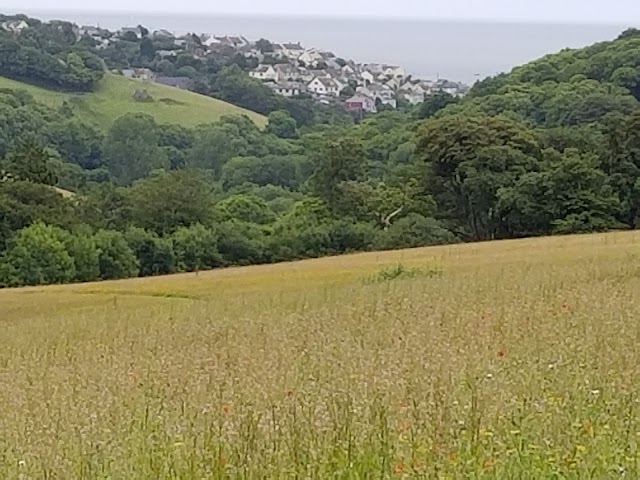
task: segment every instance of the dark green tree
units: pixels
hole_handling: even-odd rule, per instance
[[[275,135],[280,138],[289,139],[297,137],[297,124],[294,118],[293,119],[287,111],[276,111],[269,114],[268,119],[267,132]]]
[[[165,150],[159,146],[159,133],[157,125],[151,116],[144,114],[128,114],[116,120],[107,135],[103,149],[106,166],[120,185],[127,185],[138,179],[145,177],[152,171],[158,169],[168,169],[170,165]]]
[[[45,147],[40,144],[33,136],[30,135],[19,140],[7,155],[3,163],[5,172],[13,179],[48,185],[55,185],[58,180],[51,161],[52,153]],[[3,169],[0,164],[0,171]]]
[[[71,281],[76,274],[73,258],[68,253],[62,240],[65,233],[55,227],[40,223],[36,223],[19,231],[12,242],[2,261],[6,265],[3,269],[5,277],[1,282],[12,286],[64,283]]]
[[[364,150],[360,143],[348,138],[329,142],[313,155],[313,162],[317,166],[310,179],[310,183],[312,190],[318,197],[322,198],[333,212],[337,213],[343,211],[341,201],[343,197],[342,189],[345,182],[356,180],[363,172],[366,158]]]
[[[126,241],[136,257],[138,262],[140,276],[152,276],[172,273],[176,271],[176,260],[172,242],[167,238],[161,238],[156,234],[137,227],[132,227],[127,230],[124,235]]]
[[[218,250],[218,236],[215,231],[208,229],[202,225],[198,224],[188,227],[182,227],[177,229],[172,235],[172,240],[179,270],[192,271],[196,271],[213,268],[223,265],[223,260]]]
[[[427,122],[421,130],[417,153],[426,161],[425,188],[433,195],[442,214],[455,222],[460,233],[473,240],[491,239],[501,235],[499,220],[496,216],[494,206],[497,191],[503,186],[507,186],[527,171],[533,170],[542,155],[537,138],[527,126],[504,116],[493,117],[455,115]]]
[[[211,217],[212,197],[210,188],[201,172],[190,170],[180,170],[171,172],[165,172],[137,182],[131,187],[128,193],[131,210],[131,218],[134,225],[160,234],[169,233],[180,227],[187,226],[199,223],[208,224]]]
[[[102,230],[97,232],[94,238],[99,254],[100,279],[115,279],[128,278],[138,276],[139,268],[138,262],[134,253],[129,246],[123,234],[119,232],[110,230]]]

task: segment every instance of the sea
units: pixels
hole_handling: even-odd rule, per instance
[[[71,11],[62,12],[26,11],[28,15],[45,20],[60,19],[70,20],[80,25],[95,25],[114,30],[124,26],[143,25],[151,30],[166,29],[176,34],[201,33],[220,35],[242,35],[251,40],[265,38],[277,42],[300,42],[304,46],[328,50],[343,58],[363,62],[385,63],[403,66],[416,77],[431,79],[442,78],[472,84],[479,79],[502,72],[508,72],[514,67],[548,54],[567,48],[578,48],[597,42],[615,39],[622,31],[634,25],[535,23],[501,23],[462,21],[443,21],[412,19],[247,16],[131,13],[110,13]]]

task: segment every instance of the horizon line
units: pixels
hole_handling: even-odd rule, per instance
[[[213,17],[286,19],[291,20],[297,19],[312,20],[331,20],[346,21],[350,20],[367,21],[394,21],[415,23],[422,22],[475,23],[486,24],[549,25],[586,26],[604,26],[630,28],[634,28],[628,20],[599,22],[595,21],[560,19],[556,20],[546,19],[500,18],[493,19],[489,18],[454,17],[444,16],[427,16],[411,17],[400,15],[385,15],[367,14],[363,15],[349,14],[327,14],[289,13],[277,14],[266,12],[249,13],[233,12],[217,12],[197,10],[186,12],[179,12],[168,10],[162,10],[150,12],[138,10],[118,9],[111,10],[97,9],[81,9],[59,8],[44,9],[36,8],[8,8],[0,9],[0,12],[7,10],[14,15],[18,14],[33,15],[44,14],[48,16],[56,14],[107,15],[130,15],[154,17],[160,17],[170,15],[184,18],[193,15],[205,15]]]

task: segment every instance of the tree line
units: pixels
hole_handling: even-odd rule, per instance
[[[126,114],[104,132],[76,120],[72,110],[47,108],[20,91],[0,91],[0,284],[10,286],[117,278],[273,262],[358,251],[404,248],[460,242],[636,228],[640,222],[640,107],[630,71],[640,70],[640,33],[629,30],[615,40],[580,50],[564,51],[476,84],[468,97],[458,100],[444,94],[433,95],[413,110],[383,112],[354,123],[330,115],[309,124],[301,124],[286,110],[271,111],[267,127],[261,130],[245,117],[229,117],[193,128],[159,124],[147,115]]]
[[[82,92],[93,91],[105,74],[104,62],[99,56],[81,44],[77,44],[72,24],[68,22],[43,23],[37,20],[24,17],[30,27],[16,33],[0,29],[0,76],[22,81],[53,89]],[[0,22],[8,17],[0,17]]]

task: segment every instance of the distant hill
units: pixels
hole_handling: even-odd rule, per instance
[[[513,69],[510,73],[505,73],[477,82],[462,101],[443,110],[439,115],[463,113],[467,115],[476,114],[495,115],[505,113],[514,114],[539,126],[550,128],[588,125],[600,122],[611,113],[630,114],[638,107],[640,100],[640,30],[629,29],[612,41],[602,42],[580,49],[567,49],[555,54],[551,54]]]
[[[169,86],[129,79],[108,73],[95,92],[78,94],[55,91],[0,77],[0,88],[22,89],[27,91],[38,101],[52,107],[60,107],[66,99],[72,107],[76,116],[82,120],[104,128],[109,127],[114,120],[127,113],[137,112],[151,115],[160,123],[169,123],[190,126],[213,122],[225,115],[246,115],[260,127],[266,125],[266,118],[261,115],[213,98]],[[134,91],[146,89],[153,101],[137,101],[133,99]]]

